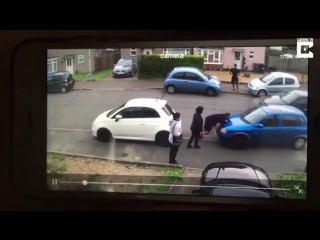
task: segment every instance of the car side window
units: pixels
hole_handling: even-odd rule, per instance
[[[273,80],[268,84],[270,85],[283,85],[283,78],[281,77],[279,78],[277,78]]]
[[[275,127],[279,126],[279,121],[278,117],[274,115],[272,115],[265,117],[260,123],[265,127]]]
[[[143,118],[160,118],[160,116],[158,112],[154,109],[145,107],[144,109],[143,107]]]
[[[183,72],[177,72],[179,73],[175,73],[172,77],[172,78],[179,79],[185,79],[185,73]]]
[[[290,78],[285,78],[285,85],[291,85],[295,84],[295,80]]]
[[[307,126],[307,123],[303,117],[299,116],[299,126],[303,127]]]
[[[199,81],[203,79],[198,75],[194,73],[186,72],[185,75],[185,79],[188,80],[195,81]]]
[[[144,112],[144,108],[142,107],[130,107],[125,109],[124,109],[119,113],[116,115],[121,115],[123,119],[134,118],[143,118]]]
[[[60,81],[60,77],[58,76],[53,76],[53,81],[55,82],[59,82]]]
[[[297,121],[297,120],[296,116],[292,115],[284,115],[282,118],[282,126],[285,127],[294,127],[298,126]]]

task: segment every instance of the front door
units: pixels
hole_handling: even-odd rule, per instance
[[[206,87],[206,84],[200,76],[194,73],[186,72],[185,75],[185,80],[186,80],[183,86],[184,86],[183,90],[185,91],[196,92],[204,92]]]
[[[264,126],[262,128],[258,128],[254,129],[253,137],[257,138],[255,142],[257,142],[263,145],[266,144],[277,144],[279,143],[278,139],[280,132],[281,128],[280,125],[279,116],[275,115],[268,115],[270,116],[266,116],[262,121],[259,122]]]
[[[266,87],[269,93],[278,93],[283,91],[284,87],[284,79],[283,77],[279,77],[275,79],[269,82],[269,83]]]
[[[67,58],[66,61],[66,71],[70,72],[71,74],[75,73],[73,71],[73,58]]]
[[[240,69],[241,69],[241,64],[242,56],[242,52],[240,51],[235,51],[235,58],[234,63],[237,64],[237,68]]]
[[[152,49],[146,48],[143,50],[143,54],[152,54]]]
[[[145,124],[146,119],[144,117],[144,109],[141,107],[129,107],[116,114],[116,115],[120,115],[123,117],[117,121],[116,122],[115,116],[113,116],[112,129],[113,136],[116,138],[133,139],[141,138],[145,136],[146,132],[146,122]]]

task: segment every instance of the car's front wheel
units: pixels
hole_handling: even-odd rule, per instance
[[[62,88],[61,86],[60,92],[64,94],[67,93],[68,90],[67,87],[63,86]]]
[[[258,92],[258,97],[263,98],[261,97],[266,97],[267,96],[267,92],[265,90],[261,90],[259,91]]]
[[[234,135],[232,138],[232,147],[237,150],[242,150],[246,148],[248,144],[248,140],[247,136],[240,134],[238,135]]]
[[[168,140],[169,136],[169,132],[163,131],[158,133],[157,132],[155,139],[156,144],[162,147],[169,147],[170,145],[169,138]]]
[[[174,94],[176,91],[176,87],[174,85],[170,85],[166,87],[167,92],[170,94]]]
[[[111,133],[108,129],[102,128],[98,130],[97,135],[97,139],[102,142],[110,142],[112,139],[112,135]]]
[[[299,137],[295,139],[293,143],[293,148],[296,150],[301,150],[305,147],[306,143],[306,139],[302,137]]]
[[[216,91],[214,88],[210,88],[206,89],[206,95],[211,97],[215,96],[217,92]]]

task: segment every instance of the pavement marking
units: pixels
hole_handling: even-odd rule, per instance
[[[92,132],[92,130],[80,129],[76,129],[60,128],[49,128],[51,127],[47,128],[47,130],[60,131],[64,131],[68,132],[66,131],[75,132]],[[201,139],[201,140],[214,142],[218,142],[220,140],[216,139]],[[183,137],[183,139],[188,140],[191,138],[189,137]]]

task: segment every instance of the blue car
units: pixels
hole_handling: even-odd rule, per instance
[[[287,145],[292,147],[297,150],[301,150],[305,147],[307,140],[307,119],[304,113],[300,110],[292,106],[286,105],[269,105],[265,106],[261,106],[255,107],[241,114],[233,114],[230,116],[230,120],[223,124],[218,134],[221,142],[231,144],[234,149],[244,149],[248,144],[261,145]]]
[[[221,83],[217,77],[211,76],[199,69],[194,67],[175,67],[167,76],[164,82],[164,87],[169,94],[175,93],[179,91],[188,92],[196,92],[203,93],[209,96],[215,96],[219,94],[221,90]]]

